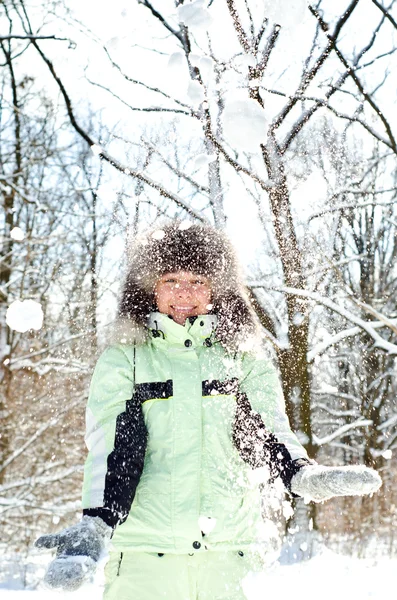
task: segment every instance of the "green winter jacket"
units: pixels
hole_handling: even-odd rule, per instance
[[[85,467],[83,494],[83,507],[86,514],[112,514],[113,523],[118,522],[112,539],[113,549],[168,553],[185,553],[200,552],[207,548],[214,550],[239,549],[261,540],[261,512],[258,471],[254,471],[246,456],[234,441],[238,400],[244,397],[261,422],[259,437],[247,441],[248,453],[267,443],[271,450],[260,471],[265,480],[277,471],[287,486],[301,459],[307,460],[306,452],[290,429],[276,371],[269,360],[246,353],[228,354],[216,340],[216,315],[206,315],[188,320],[183,327],[162,313],[151,313],[149,324],[149,342],[139,345],[120,344],[108,347],[99,359],[93,375],[87,408],[87,428],[86,441],[89,452]],[[275,470],[271,462],[281,462]],[[139,467],[139,451],[143,461]]]

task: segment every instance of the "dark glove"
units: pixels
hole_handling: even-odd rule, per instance
[[[331,467],[316,465],[309,465],[301,468],[293,477],[291,481],[291,491],[299,496],[303,497],[305,501],[309,501],[320,502],[336,496],[343,496],[364,495],[376,492],[382,486],[382,480],[375,470],[362,466],[353,466]]]
[[[108,544],[113,530],[99,517],[84,516],[80,522],[55,534],[44,535],[36,540],[35,545],[40,548],[57,549],[56,557],[50,564],[44,578],[45,583],[52,588],[59,588],[69,591],[73,591],[79,588],[83,582],[89,578],[95,571],[98,560]]]

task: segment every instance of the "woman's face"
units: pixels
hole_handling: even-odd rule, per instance
[[[160,277],[155,286],[155,296],[159,312],[170,315],[176,323],[183,325],[188,317],[206,314],[211,307],[211,289],[209,281],[205,276],[200,276],[188,271],[179,271],[167,273]]]

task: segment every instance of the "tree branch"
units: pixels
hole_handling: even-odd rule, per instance
[[[378,0],[372,0],[372,2],[385,16],[388,19],[395,29],[397,29],[397,23],[390,13],[390,9],[393,5],[394,3],[393,1],[387,10]]]
[[[9,41],[13,39],[17,39],[29,41],[30,40],[50,40],[63,41],[67,41],[70,43],[74,43],[68,38],[61,38],[54,35],[48,36],[30,35],[26,34],[22,35],[12,34],[14,35],[0,36],[0,41]]]
[[[309,71],[303,74],[301,82],[298,88],[297,92],[294,96],[274,120],[270,128],[272,132],[279,127],[289,113],[294,107],[299,97],[302,96],[322,66],[329,56],[343,27],[358,4],[359,0],[352,0],[352,1],[346,10],[336,24],[332,35],[327,35],[328,43],[318,59]],[[309,5],[309,9],[316,18],[321,18],[317,11]]]
[[[359,91],[366,101],[379,117],[386,131],[390,141],[390,146],[396,154],[397,152],[397,145],[390,124],[384,115],[382,111],[375,102],[370,94],[365,91],[364,87],[355,70],[349,63],[337,46],[336,41],[332,37],[327,34],[328,26],[319,13],[309,6],[309,8],[316,17],[328,39],[333,41],[332,46],[336,54],[346,69],[348,75],[354,82]],[[384,16],[375,31],[369,44],[360,52],[360,58],[373,44],[381,25],[385,18]],[[360,59],[356,59],[356,63]]]
[[[237,9],[235,0],[227,0],[227,5],[233,22],[234,28],[238,38],[240,44],[246,54],[250,54],[252,49],[248,37],[245,32],[241,22],[239,14]]]
[[[105,150],[98,146],[85,130],[81,128],[76,119],[72,106],[71,100],[65,88],[52,63],[43,52],[35,40],[32,40],[32,43],[43,60],[47,65],[63,96],[68,116],[72,125],[75,130],[89,145],[95,154],[110,164],[119,171],[133,178],[140,180],[159,192],[161,196],[165,197],[171,200],[178,206],[183,209],[194,218],[200,221],[205,221],[205,217],[200,213],[196,211],[180,197],[168,190],[161,184],[148,177],[143,173],[127,166],[121,163],[115,158],[109,155]]]

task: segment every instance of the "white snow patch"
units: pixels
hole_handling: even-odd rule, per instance
[[[197,81],[191,80],[188,85],[187,95],[192,104],[196,108],[204,101],[205,97],[205,92],[203,86]]]
[[[272,21],[287,28],[294,27],[301,25],[305,19],[308,6],[306,0],[293,0],[288,2],[288,9],[286,0],[265,0],[265,15]]]
[[[192,226],[192,222],[187,220],[183,220],[180,224],[178,228],[179,230],[183,231],[188,229]]]
[[[390,460],[392,457],[392,450],[388,449],[390,450],[387,450],[382,453],[382,457],[387,460]]]
[[[325,382],[322,382],[320,386],[320,391],[323,393],[329,393],[331,394],[336,393],[338,392],[338,388],[335,386],[330,385]]]
[[[6,315],[6,322],[9,327],[14,330],[23,333],[31,329],[40,330],[43,323],[43,313],[41,304],[33,300],[24,300],[22,301],[16,300],[8,307]]]
[[[308,548],[308,543],[306,542],[304,542],[300,544],[300,549],[304,552],[306,552]]]
[[[199,67],[200,63],[202,57],[200,55],[192,53],[189,53],[189,58],[191,65],[195,67]]]
[[[305,318],[303,313],[299,312],[298,312],[294,314],[292,321],[295,326],[299,326],[303,323],[304,319]]]
[[[172,54],[171,54],[168,61],[168,69],[172,70],[180,70],[178,69],[184,66],[184,56],[182,52],[176,52]]]
[[[198,520],[198,524],[201,532],[207,535],[213,530],[216,525],[216,519],[210,517],[200,516]]]
[[[270,472],[268,467],[264,466],[248,471],[247,477],[248,476],[249,483],[253,486],[262,483],[268,482],[270,477]]]
[[[251,573],[244,579],[243,588],[248,600],[264,600],[264,590],[270,590],[278,600],[329,600],[386,600],[393,598],[397,560],[386,557],[360,559],[333,552],[323,547],[312,559],[292,564],[284,565],[275,562],[259,574]],[[101,598],[103,591],[103,563],[98,566],[93,583],[88,583],[75,592],[66,592],[42,589],[41,584],[38,589],[22,589],[17,587],[18,583],[22,585],[23,572],[20,573],[20,582],[10,571],[7,579],[6,558],[0,556],[0,570],[1,576],[0,590],[1,600],[74,600],[88,600]],[[42,566],[36,578],[44,571],[44,565],[48,563],[49,557],[46,552],[40,560]],[[24,558],[21,557],[17,564],[23,566]]]
[[[210,163],[214,161],[216,157],[214,154],[210,155],[206,154],[199,154],[196,158],[194,163],[194,167],[197,169],[206,166]]]
[[[152,238],[158,240],[160,240],[164,238],[165,236],[165,232],[162,230],[161,229],[154,231],[152,234]]]
[[[25,235],[21,228],[17,227],[14,227],[10,232],[10,237],[15,240],[18,241],[22,241],[25,237]]]
[[[285,501],[282,502],[282,512],[285,519],[288,520],[293,516],[294,512],[294,510],[290,502],[289,502],[285,500]]]
[[[214,66],[214,62],[212,58],[210,57],[205,57],[205,56],[201,58],[198,66],[200,71],[201,76],[204,81],[205,84],[208,85],[208,83],[213,73]]]
[[[194,166],[197,169],[206,166],[215,160],[216,158],[215,154],[200,154],[196,157],[195,161]]]
[[[212,23],[212,18],[208,10],[204,6],[203,0],[196,0],[186,4],[179,6],[177,11],[179,19],[183,24],[193,30],[204,31],[208,29]]]
[[[242,149],[248,152],[256,152],[260,144],[266,142],[267,125],[267,121],[264,109],[254,100],[249,98],[234,99],[230,98],[225,100],[225,108],[222,117],[222,127],[224,136],[227,142],[238,149]]]
[[[250,54],[240,54],[236,56],[235,56],[232,61],[232,66],[239,71],[248,69],[250,67],[254,67],[256,64],[256,60],[254,56]]]
[[[103,151],[103,150],[99,145],[95,144],[93,144],[90,148],[93,154],[97,156],[99,156]]]

